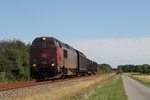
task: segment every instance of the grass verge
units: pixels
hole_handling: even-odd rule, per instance
[[[120,75],[118,75],[112,79],[107,81],[102,87],[100,86],[96,88],[98,89],[96,89],[94,94],[91,96],[89,100],[127,100],[127,96],[126,96],[123,84],[123,81]]]
[[[150,75],[142,74],[128,73],[126,75],[132,78],[145,86],[150,87]]]

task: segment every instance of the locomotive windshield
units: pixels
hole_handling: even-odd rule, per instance
[[[32,46],[35,47],[49,48],[60,47],[59,43],[53,40],[47,40],[49,39],[45,40],[41,39],[37,39],[33,42]]]

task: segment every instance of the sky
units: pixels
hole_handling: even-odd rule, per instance
[[[50,37],[54,37],[68,44],[81,51],[89,58],[99,63],[105,63],[109,64],[113,67],[117,67],[117,65],[124,64],[150,64],[150,4],[150,0],[0,0],[0,40],[9,40],[18,39],[30,43],[37,37],[46,36]]]

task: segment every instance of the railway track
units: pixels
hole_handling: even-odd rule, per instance
[[[4,84],[0,84],[0,92],[3,91],[14,89],[27,87],[39,85],[47,84],[51,83],[64,81],[69,80],[83,78],[83,77],[79,77],[77,78],[70,78],[55,80],[51,80],[38,82],[34,81],[22,82],[10,83]],[[83,76],[85,77],[87,76]]]
[[[52,81],[44,82],[38,82],[34,81],[30,81],[28,82],[24,82],[10,83],[4,84],[0,84],[0,91],[4,91],[14,89],[26,87],[37,85],[43,84],[47,84],[47,83]]]
[[[27,87],[39,85],[47,84],[55,82],[59,82],[67,80],[70,80],[68,79],[65,79],[61,80],[55,80],[43,81],[39,82],[33,81],[24,82],[10,83],[4,84],[0,84],[0,92],[3,91],[14,89]]]

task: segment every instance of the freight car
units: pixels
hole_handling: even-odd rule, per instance
[[[88,65],[86,56],[81,52],[75,49],[67,44],[63,43],[55,38],[51,37],[37,37],[33,42],[30,49],[30,60],[31,68],[30,73],[31,71],[31,77],[37,80],[39,80],[49,78],[60,78],[68,76],[72,76],[83,75],[88,74],[90,71],[91,73],[95,72],[95,69],[97,65],[94,65],[92,61],[91,65]]]
[[[95,75],[97,71],[97,63],[89,59],[87,59],[87,70],[89,75],[94,74]]]
[[[88,72],[87,69],[86,56],[81,52],[77,50],[76,49],[77,54],[78,68],[78,72],[80,75],[84,75]]]

